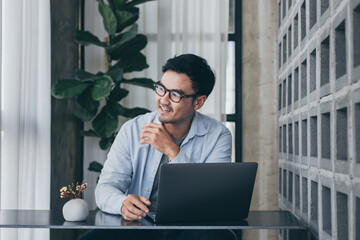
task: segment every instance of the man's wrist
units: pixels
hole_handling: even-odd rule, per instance
[[[176,145],[176,149],[175,147],[170,154],[168,156],[170,161],[174,160],[178,155],[180,151],[180,147]]]

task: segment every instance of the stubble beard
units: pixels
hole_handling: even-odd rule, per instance
[[[168,120],[166,116],[164,116],[160,113],[158,113],[158,117],[159,121],[163,124],[175,123],[177,121],[174,121]]]
[[[190,122],[191,122],[194,115],[194,111],[193,113],[186,116],[184,116],[178,119],[168,119],[169,116],[165,116],[162,114],[158,112],[158,120],[163,124],[173,124],[175,125],[187,120],[187,119],[191,119]]]

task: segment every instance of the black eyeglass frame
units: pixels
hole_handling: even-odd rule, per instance
[[[162,97],[164,97],[168,91],[169,93],[169,97],[172,102],[178,103],[184,98],[193,98],[199,96],[199,94],[198,92],[194,94],[188,95],[181,94],[178,90],[170,90],[164,87],[164,85],[159,82],[157,82],[153,84],[155,93],[159,96]],[[179,94],[180,94],[180,100],[178,101],[174,101],[172,98],[171,92],[175,92]],[[160,95],[156,90],[158,85],[159,86],[160,86],[165,90],[163,95]]]

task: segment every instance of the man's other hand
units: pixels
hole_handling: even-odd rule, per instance
[[[146,215],[149,211],[147,207],[148,206],[152,204],[150,202],[146,197],[142,196],[141,197],[131,194],[130,193],[124,201],[123,200],[123,205],[121,209],[121,211],[123,219],[130,221],[140,220],[141,218],[146,216]]]
[[[167,130],[162,124],[158,124],[151,122],[149,122],[143,126],[143,129],[140,134],[140,144],[149,144],[156,149],[169,157],[170,160],[174,160],[180,151],[180,148],[176,143],[171,135]]]

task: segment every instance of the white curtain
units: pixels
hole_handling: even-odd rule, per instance
[[[150,67],[142,72],[136,72],[129,74],[126,78],[137,77],[146,77],[158,81],[162,76],[161,68],[165,63],[167,59],[183,53],[194,53],[206,59],[215,72],[216,76],[216,86],[201,111],[206,114],[222,121],[225,115],[225,96],[226,54],[229,12],[229,0],[158,0],[139,5],[140,11],[140,19],[136,22],[139,26],[139,33],[145,34],[149,42],[143,51]],[[106,158],[106,152],[100,150],[98,146],[98,140],[86,137],[84,143],[84,179],[89,183],[90,187],[85,193],[85,198],[91,209],[96,208],[93,189],[96,184],[96,179],[98,175],[87,170],[89,163],[94,160],[103,163]],[[154,94],[153,90],[130,86],[126,86],[130,91],[129,95],[121,102],[128,107],[144,107],[155,111]],[[97,35],[101,39],[106,36],[101,18],[97,7],[98,3],[94,0],[87,0],[85,4],[85,29]],[[85,70],[95,73],[100,70],[104,70],[104,53],[101,48],[89,46],[85,48]],[[121,122],[126,120],[121,118]]]
[[[159,0],[158,15],[158,34],[157,39],[159,47],[158,50],[158,58],[159,66],[163,65],[167,59],[183,53],[191,53],[196,54],[206,59],[215,72],[216,76],[216,84],[214,89],[204,106],[200,111],[207,115],[211,116],[220,121],[224,121],[225,113],[226,53],[229,16],[229,0]]]
[[[1,117],[1,152],[0,205],[1,209],[50,209],[50,104],[51,100],[50,49],[50,0],[6,0],[1,2]],[[11,229],[2,229],[1,234],[1,239],[49,239],[49,230]]]
[[[229,18],[229,0],[159,0],[140,5],[139,32],[144,33],[148,38],[148,44],[144,51],[150,68],[140,73],[133,73],[132,76],[143,77],[149,77],[156,81],[161,79],[162,73],[161,68],[169,58],[185,53],[192,53],[200,56],[206,59],[215,72],[216,78],[216,83],[213,91],[200,111],[205,114],[223,122],[225,118],[226,67],[227,57],[227,42]],[[134,107],[140,103],[144,106],[154,110],[154,95],[152,91],[144,90],[134,87],[130,87],[130,95],[123,101],[130,107]]]

